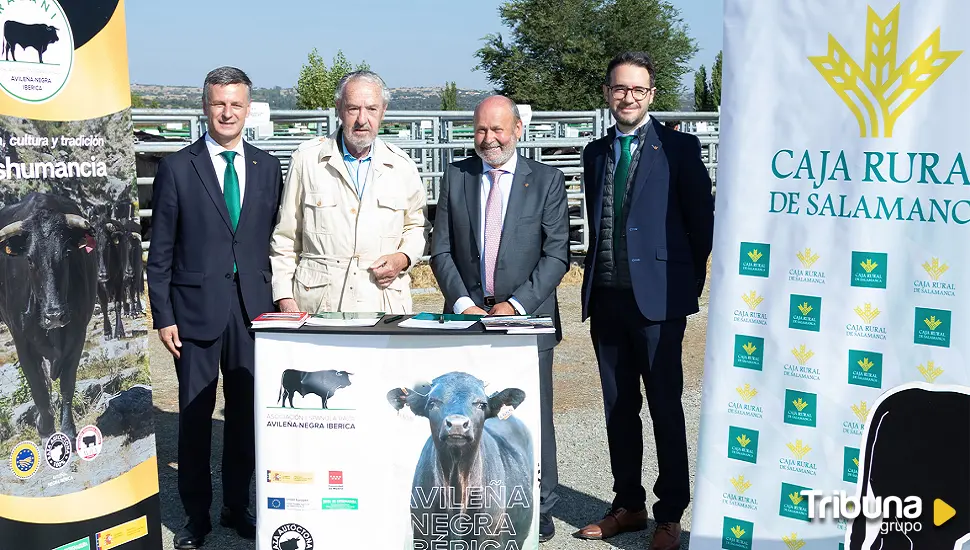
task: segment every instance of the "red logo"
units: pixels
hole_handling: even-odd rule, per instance
[[[343,471],[329,471],[329,484],[330,488],[343,488]]]

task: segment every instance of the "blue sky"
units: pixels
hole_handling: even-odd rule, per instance
[[[503,26],[497,10],[502,0],[457,1],[431,0],[373,0],[359,3],[312,0],[236,0],[232,2],[214,2],[210,0],[166,0],[161,3],[142,0],[125,1],[131,82],[138,84],[200,85],[207,71],[219,65],[234,65],[246,71],[258,87],[295,86],[300,69],[315,46],[328,64],[340,48],[352,63],[364,60],[393,87],[416,86],[441,86],[447,81],[455,81],[459,88],[490,89],[490,85],[483,71],[471,71],[478,61],[474,55],[486,34],[499,32],[508,37],[508,28]],[[700,49],[690,65],[695,68],[704,63],[709,69],[722,43],[723,6],[721,0],[673,0]],[[693,75],[685,76],[685,85],[692,81]]]

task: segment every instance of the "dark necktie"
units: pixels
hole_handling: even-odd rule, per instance
[[[623,216],[623,202],[626,194],[628,174],[632,158],[631,149],[631,143],[635,136],[630,135],[619,137],[621,152],[614,174],[613,183],[614,196],[613,197],[613,231],[614,249],[616,251],[619,239],[625,230],[625,220]]]

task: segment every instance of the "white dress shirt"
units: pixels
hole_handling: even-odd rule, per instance
[[[205,142],[213,164],[220,188],[224,193],[224,181],[227,162],[221,153],[228,150],[218,143],[206,132],[205,137]],[[237,145],[231,150],[237,153],[233,162],[239,184],[240,196],[240,206],[242,206],[245,191],[246,173],[246,165],[243,141],[241,138]]]
[[[478,236],[478,244],[483,253],[480,260],[481,270],[481,280],[484,288],[485,278],[485,260],[484,256],[485,246],[484,240],[485,230],[487,200],[492,184],[488,171],[495,169],[500,169],[504,171],[499,178],[498,184],[501,192],[502,202],[501,212],[502,226],[504,230],[504,220],[507,210],[518,156],[516,152],[503,166],[494,167],[482,160],[483,171],[480,181],[480,220]],[[467,309],[476,305],[469,297],[463,296],[454,303],[454,310],[458,315]],[[515,298],[511,297],[509,301],[520,315],[526,315],[525,310]]]

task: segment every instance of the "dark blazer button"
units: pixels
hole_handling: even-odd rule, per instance
[[[238,245],[240,243],[236,240],[234,240],[233,243],[234,245]]]
[[[232,274],[230,273],[226,273],[225,277],[226,279],[230,279],[232,278]]]

